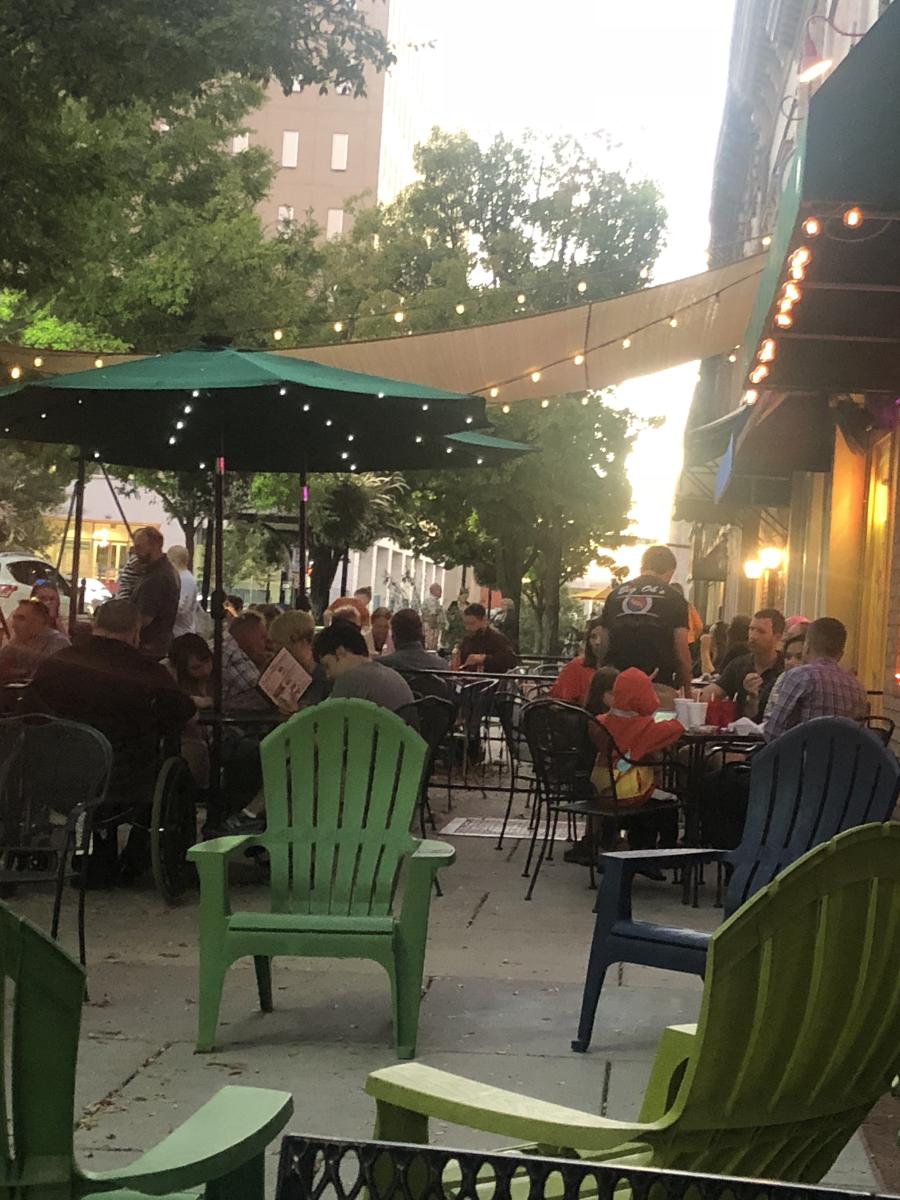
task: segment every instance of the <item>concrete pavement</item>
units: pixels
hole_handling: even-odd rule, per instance
[[[173,909],[167,908],[149,887],[88,895],[89,1004],[85,1008],[77,1090],[77,1147],[85,1166],[102,1170],[153,1145],[225,1083],[282,1087],[295,1095],[292,1131],[356,1138],[371,1136],[374,1107],[361,1089],[368,1071],[393,1062],[388,980],[380,968],[363,962],[276,960],[274,967],[275,1013],[259,1014],[251,963],[236,963],[226,983],[217,1053],[194,1055],[197,895]],[[499,853],[488,838],[454,838],[458,862],[443,874],[444,897],[433,901],[418,1056],[425,1063],[612,1117],[635,1118],[659,1034],[667,1024],[696,1020],[701,984],[691,977],[631,966],[620,969],[602,996],[592,1053],[576,1056],[568,1046],[576,1027],[592,920],[587,870],[558,861],[545,865],[532,902],[524,902],[524,842],[511,842]],[[678,888],[641,879],[636,885],[636,912],[642,916],[713,929],[720,916],[708,887],[698,910],[682,908]],[[825,1182],[835,1186],[871,1190],[880,1186],[861,1137],[855,1137]],[[433,1139],[448,1145],[489,1148],[498,1145],[497,1137],[434,1125]],[[34,894],[15,898],[12,907],[47,927],[50,897]],[[458,797],[452,815],[497,813],[500,802],[472,794]],[[236,888],[238,906],[264,907],[266,888],[245,882]],[[64,912],[63,942],[74,947],[74,893]],[[437,791],[438,825],[446,796]]]

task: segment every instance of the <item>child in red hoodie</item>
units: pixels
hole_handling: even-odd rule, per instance
[[[652,795],[658,784],[656,770],[651,766],[640,766],[641,760],[659,756],[662,751],[679,740],[685,731],[683,725],[677,719],[655,720],[654,714],[659,710],[659,700],[650,678],[637,668],[628,668],[617,676],[613,690],[613,705],[608,713],[595,718],[609,734],[615,745],[612,760],[618,810],[639,810]],[[655,812],[644,817],[629,814],[628,823],[629,846],[633,849],[653,848],[658,844],[673,845],[677,834],[677,815],[673,806],[672,812]],[[591,776],[600,797],[611,792],[609,764],[604,747]]]

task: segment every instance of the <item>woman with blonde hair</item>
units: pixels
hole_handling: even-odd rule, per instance
[[[300,701],[301,708],[317,703],[326,697],[330,689],[325,670],[314,658],[312,650],[312,641],[315,631],[314,619],[310,613],[298,610],[288,610],[274,619],[268,629],[268,636],[276,651],[286,649],[311,677],[312,681]]]

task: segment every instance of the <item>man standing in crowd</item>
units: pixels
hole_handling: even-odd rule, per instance
[[[159,530],[149,526],[136,530],[133,536],[134,555],[142,568],[141,573],[129,597],[137,607],[141,619],[140,648],[149,657],[159,660],[167,655],[178,610],[180,591],[179,576],[163,551],[163,537]]]
[[[517,657],[509,640],[499,631],[490,627],[485,607],[477,602],[466,606],[463,616],[465,636],[460,646],[459,669],[468,671],[481,670],[491,673],[506,673],[517,665]]]
[[[440,648],[442,636],[447,627],[447,617],[442,604],[442,588],[439,583],[435,582],[430,585],[429,595],[423,602],[421,611],[422,623],[424,630],[424,644],[427,650],[435,651]]]
[[[689,644],[689,615],[686,601],[670,584],[677,564],[673,552],[663,544],[646,548],[641,560],[641,575],[617,586],[606,600],[601,619],[610,636],[606,662],[620,671],[634,667],[655,678],[655,682],[677,688],[691,686],[692,672]]]
[[[793,670],[780,682],[777,693],[766,715],[763,733],[767,741],[773,740],[794,726],[821,716],[837,716],[862,721],[867,713],[866,692],[858,679],[838,665],[845,649],[847,634],[845,626],[836,618],[824,617],[811,622],[807,629],[803,664]]]
[[[745,716],[754,720],[762,717],[774,684],[784,670],[784,658],[779,646],[786,626],[784,617],[777,609],[764,609],[755,613],[750,622],[748,639],[749,653],[733,659],[720,676],[718,682],[706,688],[702,697],[705,701],[736,698],[738,717]]]
[[[189,568],[189,558],[185,546],[171,546],[167,552],[167,557],[178,574],[180,586],[179,600],[173,632],[173,638],[195,631],[198,593],[197,583]]]
[[[12,640],[0,650],[0,683],[25,682],[31,679],[42,661],[69,646],[69,639],[54,626],[51,611],[40,599],[34,597],[21,601],[11,616]]]

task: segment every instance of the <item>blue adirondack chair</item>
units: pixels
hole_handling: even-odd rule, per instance
[[[603,879],[594,909],[596,917],[587,970],[578,1032],[571,1048],[583,1052],[588,1048],[604,979],[610,965],[621,962],[704,975],[710,934],[691,929],[660,926],[632,918],[631,886],[636,871],[647,864],[677,868],[719,862],[731,870],[723,912],[726,918],[790,864],[813,847],[854,826],[889,820],[900,792],[900,764],[873,733],[844,718],[821,718],[797,727],[755,754],[752,763],[747,817],[742,842],[731,851],[686,848],[618,852],[603,855]]]
[[[83,1171],[76,1163],[73,1143],[75,1078],[85,974],[74,960],[33,926],[0,903],[0,978],[5,991],[14,986],[11,1014],[0,1025],[0,1057],[11,1078],[11,1089],[0,1088],[0,1194],[25,1200],[98,1200],[101,1192],[111,1200],[137,1200],[140,1195],[186,1200],[183,1192],[206,1185],[206,1200],[264,1200],[264,1150],[285,1126],[293,1108],[291,1094],[248,1087],[226,1087],[152,1149],[131,1162],[109,1171]]]

